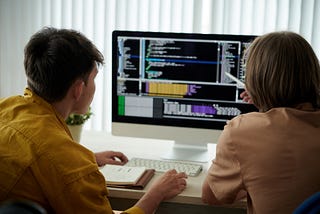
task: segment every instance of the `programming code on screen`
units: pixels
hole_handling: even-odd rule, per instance
[[[201,38],[188,38],[185,34],[185,38],[175,37],[175,34],[164,34],[158,37],[154,34],[140,35],[119,35],[113,40],[117,51],[113,69],[116,74],[114,81],[116,88],[116,104],[117,118],[125,117],[150,118],[154,121],[170,125],[171,121],[187,125],[185,126],[204,123],[200,127],[211,127],[210,121],[214,128],[218,125],[221,129],[226,121],[240,114],[256,110],[253,106],[243,102],[239,95],[244,89],[240,81],[244,83],[245,71],[243,60],[244,53],[254,36],[239,36],[239,41],[235,35],[224,38],[221,34],[218,38],[211,37]]]

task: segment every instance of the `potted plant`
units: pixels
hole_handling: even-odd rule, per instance
[[[92,114],[91,109],[90,107],[86,114],[70,114],[66,120],[66,124],[67,124],[73,138],[76,142],[80,142],[81,133],[83,125],[91,116],[93,113]]]

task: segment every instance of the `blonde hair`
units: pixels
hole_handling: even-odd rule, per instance
[[[319,62],[312,48],[304,38],[296,33],[284,31],[285,32],[276,32],[267,34],[260,37],[256,38],[249,48],[247,53],[246,74],[245,81],[247,90],[251,97],[253,102],[260,111],[266,111],[275,107],[293,107],[301,103],[310,102],[315,108],[319,108],[320,94],[320,73]]]

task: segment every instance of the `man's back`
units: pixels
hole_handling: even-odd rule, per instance
[[[51,105],[34,95],[27,89],[27,95],[13,97],[0,101],[0,159],[0,201],[18,198],[22,198],[36,202],[45,208],[49,213],[53,211],[58,213],[65,212],[73,212],[95,210],[111,210],[109,203],[106,196],[107,192],[103,176],[99,173],[93,153],[80,145],[72,141],[66,126],[63,122],[63,118],[56,114]],[[88,203],[95,198],[90,198],[90,191],[98,192],[95,199],[105,201],[102,207],[92,207]],[[77,205],[80,200],[85,208],[83,209]]]

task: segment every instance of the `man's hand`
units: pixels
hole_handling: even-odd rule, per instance
[[[143,210],[145,214],[150,214],[154,213],[157,208],[162,201],[165,200],[172,198],[179,194],[184,190],[186,189],[187,181],[186,183],[187,176],[184,172],[178,173],[177,174],[176,170],[169,170],[156,180],[152,184],[150,188],[148,190],[143,196],[136,204],[135,206],[139,207]]]
[[[121,152],[109,151],[103,151],[105,152],[101,152],[95,153],[95,155],[98,166],[104,166],[105,164],[122,165],[123,165],[128,162],[128,158],[122,153]]]

